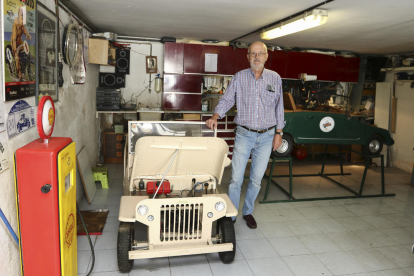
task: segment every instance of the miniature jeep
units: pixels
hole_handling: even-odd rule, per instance
[[[223,139],[214,137],[189,137],[188,132],[177,132],[173,134],[166,132],[165,136],[153,136],[148,132],[138,139],[134,139],[134,128],[145,126],[142,122],[133,122],[129,124],[128,142],[125,147],[124,194],[121,198],[119,216],[120,224],[118,232],[118,244],[117,249],[118,265],[120,272],[128,272],[132,269],[134,259],[141,259],[199,254],[218,252],[223,263],[229,263],[233,261],[235,256],[236,243],[234,227],[231,217],[237,216],[237,211],[227,194],[219,194],[216,190],[222,179],[224,168],[230,164],[230,160],[227,156],[229,147]],[[148,227],[148,241],[143,243],[134,239],[134,222],[142,223]],[[165,131],[165,125],[160,122],[145,127],[155,129],[161,125]],[[217,220],[217,234],[213,236],[213,224]],[[131,147],[130,143],[135,143],[135,148]]]

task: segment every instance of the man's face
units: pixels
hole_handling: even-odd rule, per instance
[[[249,51],[247,57],[250,63],[251,68],[256,70],[260,70],[263,69],[265,63],[268,57],[267,50],[261,43],[254,43],[250,46]]]

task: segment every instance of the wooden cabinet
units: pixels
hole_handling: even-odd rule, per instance
[[[164,71],[165,73],[169,73],[182,74],[184,71],[184,44],[182,43],[178,43],[167,42],[165,43],[164,56]]]
[[[201,92],[201,85],[203,82],[203,75],[184,74],[176,75],[164,74],[163,110],[182,110],[197,111],[201,111],[201,103],[202,99]]]
[[[300,74],[303,73],[302,68],[302,52],[296,52],[292,51],[287,53],[287,61],[286,74],[286,78],[293,79],[298,79]]]
[[[287,55],[287,52],[279,50],[274,50],[276,51],[271,52],[268,61],[270,60],[270,70],[272,70],[276,72],[280,75],[281,78],[286,78]]]
[[[116,51],[114,47],[110,45],[108,40],[100,39],[96,39],[90,38],[89,41],[89,63],[93,64],[108,65],[110,59],[115,61],[116,57]]]
[[[124,161],[124,152],[125,138],[127,133],[122,133],[104,132],[104,162],[107,163],[123,163]]]
[[[236,67],[237,61],[237,49],[233,49],[233,47],[228,47],[222,46],[224,47],[220,47],[220,53],[218,61],[218,74],[223,75],[234,75],[237,71]]]
[[[203,69],[203,59],[202,55],[203,49],[203,45],[197,44],[184,44],[184,73],[201,73]]]

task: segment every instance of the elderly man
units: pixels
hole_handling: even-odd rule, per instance
[[[281,77],[276,72],[263,68],[268,57],[267,46],[258,40],[250,45],[247,57],[250,63],[250,69],[243,70],[235,74],[224,95],[215,109],[214,114],[205,124],[212,130],[217,127],[217,119],[224,117],[226,112],[236,103],[237,109],[237,114],[234,121],[237,125],[235,130],[236,134],[232,160],[232,173],[229,188],[229,196],[235,206],[239,207],[241,188],[244,178],[245,169],[250,156],[252,160],[250,170],[250,177],[242,213],[248,227],[252,229],[257,228],[257,223],[252,215],[256,198],[260,190],[262,180],[272,151],[280,147],[282,140],[282,130],[284,126],[284,113]],[[236,218],[232,217],[234,223]]]

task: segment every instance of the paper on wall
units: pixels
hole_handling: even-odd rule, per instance
[[[2,110],[0,107],[0,133],[6,130],[5,122],[4,117],[4,115]]]
[[[218,54],[205,54],[205,72],[217,72],[218,56]]]
[[[7,152],[3,145],[4,145],[4,142],[0,140],[0,174],[6,170],[9,169],[9,164],[7,160]]]

